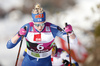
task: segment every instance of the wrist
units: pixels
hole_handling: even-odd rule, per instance
[[[73,30],[70,34],[69,32],[69,36],[74,34]]]

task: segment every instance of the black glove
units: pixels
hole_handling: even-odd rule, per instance
[[[65,65],[63,66],[72,66],[72,64],[70,65],[70,62],[64,59],[63,58],[62,63]]]

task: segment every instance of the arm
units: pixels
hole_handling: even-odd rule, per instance
[[[11,40],[13,44],[16,44],[18,40],[20,37],[18,36],[18,32]]]
[[[64,29],[66,33],[67,31],[67,35],[70,35],[70,38],[75,39],[75,35],[73,31],[72,26],[67,24],[66,22],[65,24],[65,28]]]
[[[10,49],[16,46],[20,41],[22,37],[20,36],[23,35],[24,35],[25,38],[27,34],[29,29],[29,24],[25,24],[25,25],[21,27],[19,31],[15,34],[15,36],[10,39],[7,43],[7,48]],[[27,28],[26,32],[22,32],[24,31],[24,27],[27,26]]]
[[[75,39],[76,37],[74,33],[74,31],[70,36],[71,39]]]
[[[58,36],[59,37],[66,41],[67,43],[67,33],[62,29],[60,27],[53,24],[51,24],[51,27],[50,25],[52,33],[54,37]],[[77,43],[77,39],[73,31],[69,36],[70,42],[70,44],[74,44]]]
[[[26,30],[27,26],[24,26],[24,28],[22,27],[18,32],[11,40],[13,44],[15,44],[19,38],[26,35]],[[27,32],[28,32],[28,31],[27,30]]]
[[[59,30],[60,29],[62,28],[58,27],[59,28],[58,31],[56,35],[61,38],[67,42],[68,42],[67,39],[67,33],[63,30]],[[76,36],[73,31],[70,35],[69,33],[69,38],[70,44],[76,44],[78,41]]]

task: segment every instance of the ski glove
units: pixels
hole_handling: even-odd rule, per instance
[[[24,36],[26,34],[26,30],[23,28],[21,28],[18,33],[19,38],[20,36]]]
[[[71,25],[67,25],[64,29],[65,29],[65,31],[69,33],[70,34],[71,34],[73,30],[72,31],[72,26]]]
[[[69,63],[68,61],[63,59],[62,64],[63,62],[64,66],[73,66],[71,65],[73,64],[70,65],[70,61]]]

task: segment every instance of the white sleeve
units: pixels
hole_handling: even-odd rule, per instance
[[[69,40],[70,44],[74,44],[74,45],[78,44],[78,41],[76,36],[75,39],[71,39],[69,35]],[[63,34],[65,35],[60,36],[61,38],[67,42],[68,42],[67,39],[67,34]]]

